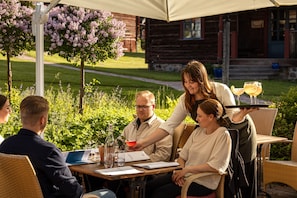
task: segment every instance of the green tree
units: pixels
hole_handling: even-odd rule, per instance
[[[16,0],[0,0],[0,52],[2,55],[7,57],[7,73],[8,81],[7,79],[8,87],[8,92],[10,96],[12,85],[12,74],[11,63],[10,59],[11,57],[20,55],[24,50],[29,50],[32,48],[33,38],[31,24],[31,20],[33,9],[27,6],[23,6]]]
[[[69,62],[73,61],[77,63],[80,62],[81,80],[79,109],[80,113],[83,113],[83,103],[85,79],[84,70],[85,62],[94,64],[100,61],[104,61],[110,58],[117,58],[123,55],[123,44],[121,41],[125,33],[125,25],[124,23],[113,18],[112,14],[109,12],[92,10],[64,5],[60,7],[55,7],[50,13],[48,22],[45,26],[45,49],[52,54],[56,53],[60,56],[66,58]]]

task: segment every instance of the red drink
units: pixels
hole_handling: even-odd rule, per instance
[[[131,141],[126,141],[127,146],[130,147],[134,147],[132,146],[136,145],[136,140],[129,140]]]

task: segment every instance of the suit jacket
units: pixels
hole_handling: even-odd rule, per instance
[[[3,141],[0,147],[0,152],[4,153],[11,154],[27,155],[29,158],[36,172],[43,194],[45,198],[64,197],[74,198],[81,197],[83,191],[81,186],[76,179],[72,174],[65,162],[64,158],[61,152],[55,145],[44,140],[38,135],[35,132],[22,128],[17,135],[12,136]]]

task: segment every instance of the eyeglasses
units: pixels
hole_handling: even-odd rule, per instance
[[[135,105],[135,108],[138,109],[147,109],[153,105]]]

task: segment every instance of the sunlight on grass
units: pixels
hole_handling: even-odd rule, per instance
[[[129,69],[147,69],[148,65],[145,63],[144,58],[145,54],[143,53],[125,53],[125,55],[117,60],[111,59],[109,59],[104,62],[97,63],[96,65],[86,64],[86,66],[94,67],[109,68],[117,68],[122,69],[120,68]],[[72,64],[69,62],[65,59],[57,55],[56,54],[52,56],[45,53],[44,56],[44,61],[47,62],[51,62],[65,64]],[[31,52],[26,52],[26,55],[31,57],[35,57],[35,51],[29,51]]]

